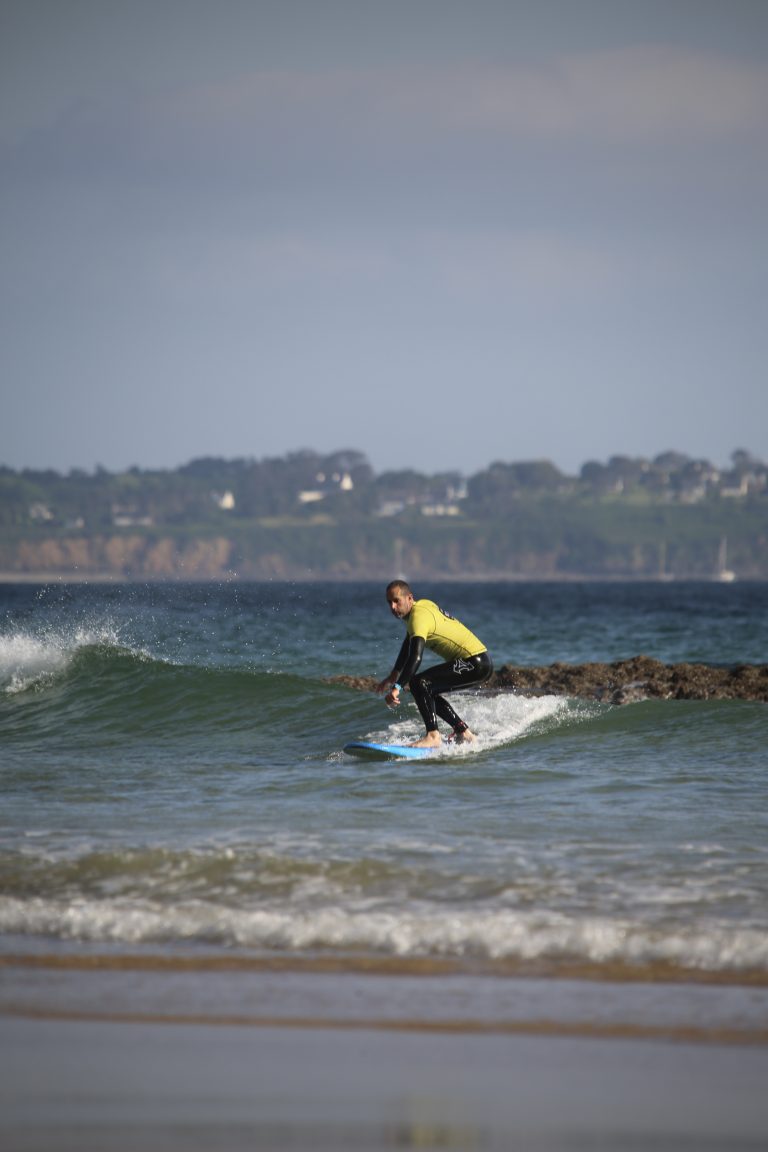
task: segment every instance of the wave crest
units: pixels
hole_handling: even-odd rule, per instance
[[[121,642],[116,629],[110,623],[93,626],[80,626],[67,630],[50,630],[40,633],[22,630],[0,636],[0,690],[10,695],[43,685],[64,674],[84,650],[107,647],[118,648]]]
[[[401,910],[333,906],[297,909],[270,907],[237,909],[201,900],[186,900],[171,908],[150,900],[81,900],[72,904],[40,898],[30,902],[12,898],[0,901],[0,931],[15,936],[47,936],[96,944],[115,943],[135,945],[188,944],[309,954],[319,951],[338,954],[357,953],[401,958],[438,958],[470,963],[477,960],[529,963],[586,962],[597,966],[667,964],[678,968],[713,972],[768,971],[768,942],[763,931],[747,926],[734,931],[732,924],[714,920],[663,931],[627,918],[577,917],[544,911],[456,908],[447,917],[442,907]]]

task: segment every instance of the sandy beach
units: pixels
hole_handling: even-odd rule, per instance
[[[572,1149],[734,1150],[763,1148],[768,1124],[768,991],[763,987],[561,981],[462,975],[425,977],[326,972],[132,967],[27,966],[6,961],[0,972],[0,1148],[5,1152],[180,1152],[187,1149],[269,1149],[518,1148],[544,1152]]]
[[[678,1151],[685,1148],[730,1151],[763,1148],[768,1122],[768,1049],[551,1036],[399,1033],[370,1029],[357,1030],[36,1020],[5,1017],[0,1021],[3,1073],[0,1088],[0,1138],[4,1152],[124,1152],[192,1149],[261,1149],[520,1148],[554,1152],[572,1148],[643,1149]]]

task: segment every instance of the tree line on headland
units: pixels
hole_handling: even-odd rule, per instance
[[[268,460],[200,458],[174,470],[70,471],[0,469],[0,568],[7,578],[98,577],[132,579],[380,579],[396,573],[416,578],[575,579],[768,578],[768,466],[745,450],[736,450],[725,470],[675,451],[651,459],[614,456],[605,463],[589,461],[576,476],[567,476],[549,461],[496,462],[469,478],[453,471],[429,475],[411,469],[375,474],[364,455],[351,449],[322,454],[307,450]]]

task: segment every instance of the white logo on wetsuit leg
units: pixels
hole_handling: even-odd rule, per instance
[[[459,658],[455,660],[453,667],[453,671],[459,675],[464,671],[469,671],[473,670],[473,665],[465,660]]]

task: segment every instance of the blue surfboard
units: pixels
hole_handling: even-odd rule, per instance
[[[422,759],[430,756],[441,750],[437,748],[416,747],[408,745],[388,744],[363,741],[356,741],[345,745],[343,751],[348,754],[361,758],[374,759],[391,759],[395,758],[412,759]]]

